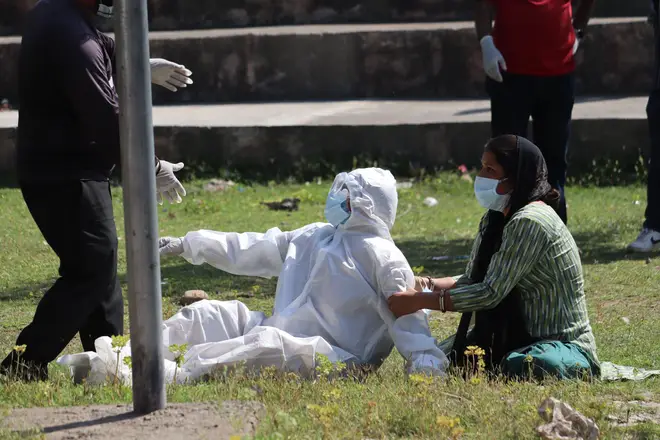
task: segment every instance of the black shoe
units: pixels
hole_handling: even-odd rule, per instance
[[[22,353],[13,350],[0,365],[0,374],[4,375],[7,379],[26,382],[41,381],[48,381],[48,368],[46,363],[22,359]]]

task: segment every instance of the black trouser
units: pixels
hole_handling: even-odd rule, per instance
[[[650,134],[650,142],[651,150],[648,159],[648,168],[647,205],[645,216],[645,227],[658,231],[660,231],[660,33],[656,28],[655,39],[655,58],[654,79],[653,88],[650,94],[646,109],[647,113],[647,118]]]
[[[34,184],[22,183],[21,188],[24,199],[32,216],[47,242],[60,259],[59,278],[45,294],[37,307],[33,320],[18,336],[17,345],[26,345],[26,349],[21,357],[23,361],[45,364],[54,360],[79,331],[84,351],[95,351],[94,342],[97,337],[123,334],[123,298],[117,274],[117,254],[118,244],[109,183],[94,181],[69,181]]]
[[[491,100],[491,129],[493,137],[505,134],[511,134],[527,137],[528,120],[532,117],[533,141],[543,153],[548,169],[548,179],[550,184],[561,193],[561,199],[558,212],[563,221],[567,222],[566,204],[564,190],[566,179],[568,142],[570,134],[570,125],[574,100],[574,74],[545,77],[509,74],[503,73],[504,82],[500,83],[488,78],[486,86]]]

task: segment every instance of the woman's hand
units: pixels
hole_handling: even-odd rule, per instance
[[[405,315],[417,312],[419,310],[423,309],[423,294],[412,289],[402,292],[396,293],[388,298],[388,305],[393,314],[398,318]]]
[[[432,291],[437,292],[441,290],[446,290],[453,289],[456,285],[456,281],[452,277],[436,278],[432,278],[432,282],[429,282],[429,277],[423,277],[415,276],[415,285],[414,289],[418,292],[422,292],[425,288]]]

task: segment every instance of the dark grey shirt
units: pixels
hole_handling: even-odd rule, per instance
[[[19,67],[18,171],[21,181],[74,179],[107,180],[120,157],[118,99],[113,80],[115,69],[115,41],[97,30],[74,5],[72,0],[40,0],[27,17],[20,51]]]

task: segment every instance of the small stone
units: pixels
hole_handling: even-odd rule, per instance
[[[208,183],[204,185],[204,190],[208,192],[224,191],[231,187],[235,186],[235,182],[230,180],[216,179],[211,179]]]
[[[630,323],[630,319],[627,317],[621,317],[621,319],[625,324],[629,325]]]
[[[437,205],[438,205],[438,200],[432,197],[427,197],[423,202],[424,205],[428,207],[433,207]]]
[[[209,299],[208,295],[205,291],[201,290],[190,290],[186,291],[180,301],[181,304],[185,306],[189,305],[202,300],[207,300]]]

